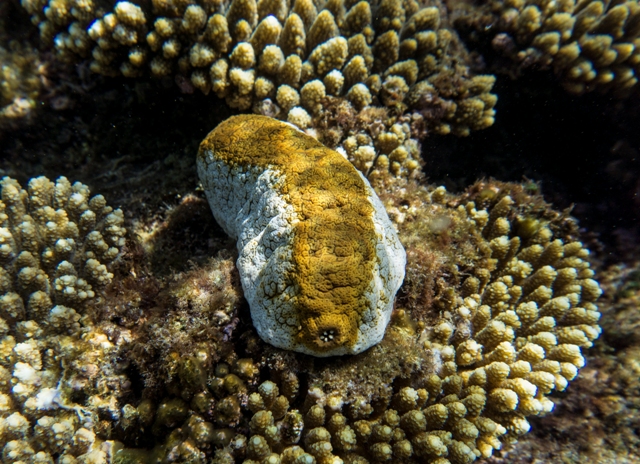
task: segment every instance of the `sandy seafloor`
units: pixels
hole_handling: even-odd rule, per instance
[[[425,182],[446,186],[450,192],[460,191],[478,179],[492,177],[502,181],[538,182],[544,197],[558,209],[572,208],[572,214],[578,219],[603,286],[603,334],[587,355],[589,362],[566,392],[552,395],[557,410],[547,417],[531,419],[531,434],[497,454],[490,463],[563,462],[640,462],[640,264],[640,233],[638,221],[640,213],[640,97],[619,101],[600,95],[568,96],[549,75],[540,73],[515,81],[500,75],[493,92],[499,96],[495,126],[466,138],[432,136],[423,141]],[[45,175],[52,179],[62,175],[89,185],[93,193],[103,193],[111,205],[123,208],[129,230],[160,229],[158,252],[149,257],[157,277],[185,270],[205,261],[214,250],[232,245],[211,216],[198,184],[194,161],[199,143],[213,127],[232,113],[221,100],[196,93],[183,95],[171,81],[154,82],[104,78],[90,74],[86,68],[57,66],[49,70],[50,79],[32,123],[0,132],[0,175],[14,177],[24,184],[33,176]]]

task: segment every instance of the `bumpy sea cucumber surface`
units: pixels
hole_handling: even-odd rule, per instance
[[[274,346],[317,356],[327,356],[359,353],[380,341],[391,316],[395,294],[403,281],[406,255],[382,204],[368,182],[344,157],[288,124],[264,116],[242,115],[228,119],[211,132],[201,144],[198,156],[198,172],[215,218],[228,234],[237,240],[239,255],[237,263],[245,296],[249,303],[253,323],[260,337]]]

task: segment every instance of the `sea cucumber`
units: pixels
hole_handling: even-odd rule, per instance
[[[237,264],[245,297],[249,303],[253,324],[263,340],[277,347],[321,357],[359,353],[381,341],[393,309],[394,297],[403,280],[406,261],[405,252],[381,202],[364,176],[340,154],[290,125],[268,117],[253,115],[242,115],[229,118],[212,131],[200,145],[197,161],[199,177],[216,220],[229,235],[236,239],[239,255]]]

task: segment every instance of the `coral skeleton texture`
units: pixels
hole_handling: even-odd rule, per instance
[[[176,462],[379,462],[470,463],[529,431],[528,418],[552,412],[554,405],[547,395],[565,389],[585,364],[583,352],[600,333],[597,300],[601,291],[587,260],[588,252],[577,239],[575,223],[513,184],[479,183],[463,195],[449,195],[444,188],[430,189],[391,177],[383,201],[407,249],[407,278],[383,340],[360,354],[314,362],[307,356],[265,345],[250,324],[239,325],[239,279],[234,276],[233,258],[225,254],[190,272],[152,298],[158,307],[126,329],[105,316],[119,310],[118,319],[133,318],[142,287],[116,292],[109,288],[123,286],[109,270],[125,245],[122,212],[109,208],[101,195],[90,198],[87,186],[60,178],[55,184],[43,177],[30,180],[27,191],[9,177],[2,180],[2,294],[0,301],[2,328],[2,455],[6,462],[147,462],[148,458]],[[142,392],[133,395],[130,365],[146,379]],[[440,290],[432,286],[435,280],[443,280]],[[449,235],[449,245],[443,245],[442,235]],[[266,121],[282,131],[282,123]]]
[[[620,97],[626,97],[636,91],[640,66],[640,52],[637,47],[640,36],[640,6],[637,1],[617,1],[613,2],[564,0],[560,1],[493,1],[481,2],[479,9],[472,8],[461,11],[456,21],[458,28],[476,30],[482,36],[486,35],[495,51],[511,60],[514,68],[542,67],[553,70],[567,91],[578,94],[594,91],[608,92]]]
[[[33,178],[25,191],[14,179],[6,177],[1,180],[0,223],[0,330],[1,422],[2,462],[53,462],[54,457],[61,462],[105,462],[109,446],[97,437],[99,415],[106,414],[115,420],[121,416],[116,397],[126,388],[127,378],[119,372],[115,358],[117,347],[92,324],[92,309],[103,297],[103,290],[114,278],[108,267],[117,259],[124,244],[123,214],[121,210],[112,210],[101,195],[90,197],[88,187],[78,182],[73,184],[62,176],[54,183],[44,177]],[[83,400],[79,401],[73,396],[76,391],[83,391]],[[110,383],[112,387],[105,390],[105,383]]]
[[[466,463],[489,455],[530,430],[529,418],[550,413],[555,406],[548,395],[565,389],[585,364],[583,352],[600,335],[598,307],[594,304],[601,291],[586,260],[588,252],[576,238],[575,222],[513,184],[480,183],[464,195],[449,195],[444,188],[428,189],[396,180],[383,200],[408,251],[407,277],[383,341],[360,354],[313,361],[309,357],[263,344],[255,330],[232,325],[239,342],[223,337],[224,324],[233,324],[238,296],[208,287],[206,276],[223,275],[232,265],[232,257],[213,261],[203,269],[191,271],[183,289],[170,291],[177,300],[161,318],[180,322],[180,334],[170,334],[151,321],[149,338],[165,337],[160,357],[152,362],[162,370],[153,369],[147,356],[133,358],[150,383],[175,393],[163,396],[155,417],[144,411],[150,403],[125,405],[132,435],[138,427],[153,429],[161,444],[154,452],[166,459],[202,462],[212,457],[214,462],[411,462]],[[137,462],[140,451],[128,446],[118,451],[118,462]],[[213,337],[200,338],[197,320],[210,321]],[[211,301],[229,316],[210,314]],[[196,345],[183,335],[196,335]],[[181,355],[189,346],[194,347],[188,356]],[[144,337],[133,344],[148,345]],[[450,236],[445,246],[442,236]]]

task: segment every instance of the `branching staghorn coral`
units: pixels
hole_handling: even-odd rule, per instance
[[[3,462],[53,462],[54,455],[62,462],[106,462],[107,452],[96,435],[108,422],[98,420],[99,415],[116,420],[120,415],[116,398],[127,386],[116,359],[117,346],[92,325],[90,308],[101,301],[104,288],[114,278],[108,267],[117,258],[124,243],[123,212],[110,208],[101,194],[90,198],[88,186],[78,183],[72,184],[62,176],[54,183],[44,177],[33,178],[25,191],[14,179],[6,177],[1,181],[0,220],[0,440]]]
[[[551,209],[539,198],[528,195],[521,186],[492,182],[476,184],[465,195],[449,195],[443,188],[429,189],[393,180],[383,199],[408,253],[407,279],[383,341],[359,355],[318,360],[265,345],[251,328],[234,325],[229,343],[218,339],[215,352],[191,349],[189,357],[179,356],[186,347],[183,335],[164,334],[164,364],[170,371],[146,370],[158,386],[165,382],[169,392],[153,407],[157,414],[135,412],[156,430],[158,447],[154,453],[172,462],[180,461],[230,463],[375,462],[466,463],[488,456],[504,442],[529,431],[528,417],[545,414],[554,408],[548,394],[564,390],[584,364],[583,352],[599,334],[599,313],[594,301],[601,291],[586,260],[588,253],[577,239],[576,221]],[[203,270],[191,270],[179,295],[182,302],[161,319],[190,321],[196,334],[196,320],[211,318],[209,299],[215,295],[201,277]],[[141,462],[140,450],[125,447],[116,455],[116,462]],[[232,257],[211,263],[207,272],[231,267]],[[148,403],[124,406],[131,411],[152,407]],[[237,298],[228,294],[223,299],[233,305]],[[144,368],[143,357],[135,360]],[[220,301],[214,307],[229,307]]]
[[[595,90],[612,93],[623,98],[637,89],[637,75],[640,70],[640,53],[637,49],[637,42],[640,35],[640,6],[636,0],[609,2],[586,0],[540,1],[516,0],[507,2],[495,1],[482,2],[479,7],[468,7],[457,13],[456,27],[491,42],[492,49],[512,61],[519,68],[536,67],[553,70],[566,90],[572,93],[581,94]]]
[[[23,5],[39,28],[42,38],[66,58],[75,59],[79,56],[90,60],[92,71],[108,75],[174,77],[184,91],[194,88],[225,98],[230,107],[276,116],[304,128],[311,124],[311,118],[322,114],[325,100],[332,97],[346,99],[358,110],[370,105],[384,106],[402,112],[409,106],[429,116],[429,129],[439,133],[465,134],[492,125],[496,96],[490,93],[493,83],[492,76],[472,76],[466,64],[466,52],[455,34],[447,28],[441,4],[426,4],[414,0],[344,1],[339,0],[315,3],[311,0],[170,1],[157,0],[148,5],[122,1],[115,3],[79,0],[22,0]]]

